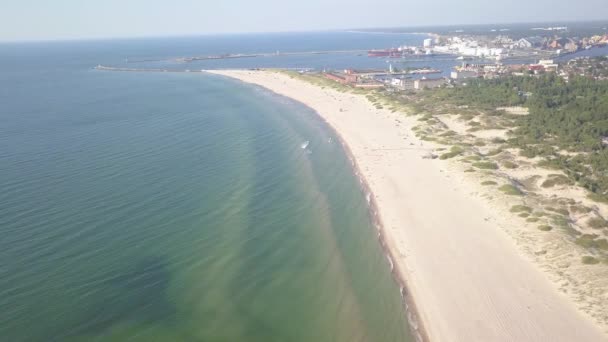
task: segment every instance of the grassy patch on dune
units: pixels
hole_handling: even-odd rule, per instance
[[[516,163],[509,161],[503,161],[502,164],[502,166],[508,169],[514,169],[518,168],[518,165]]]
[[[493,162],[489,162],[485,161],[487,162],[478,162],[471,164],[475,167],[481,169],[493,170],[497,170],[499,168],[497,164]]]
[[[584,214],[588,213],[592,211],[592,209],[582,205],[571,205],[570,207],[570,211],[576,214]]]
[[[590,265],[594,265],[599,263],[600,262],[597,258],[590,256],[584,256],[581,261],[582,261],[583,264]]]
[[[510,184],[506,184],[499,187],[499,190],[508,195],[518,196],[522,196],[523,194],[523,192],[518,188],[517,187]]]
[[[474,162],[481,161],[482,159],[482,157],[478,155],[472,155],[470,156],[465,157],[467,158],[463,158],[463,161],[470,162]]]
[[[458,146],[452,146],[449,152],[442,154],[439,158],[439,159],[444,160],[453,158],[464,153],[464,149],[462,147]]]
[[[600,217],[595,217],[588,220],[587,223],[588,226],[594,229],[602,229],[608,227],[608,221]]]
[[[551,218],[551,222],[554,226],[565,229],[569,231],[574,234],[581,234],[576,230],[571,228],[570,224],[567,217],[566,216],[558,215],[553,215]]]
[[[552,174],[554,175],[549,175],[547,178],[541,185],[544,188],[549,188],[554,186],[565,185],[571,185],[572,181],[568,178],[566,176],[557,174]]]
[[[451,130],[449,130],[445,132],[440,134],[440,136],[445,137],[451,137],[457,135],[457,133]]]
[[[495,156],[503,152],[502,148],[497,148],[492,150],[487,153],[486,152],[486,156]]]
[[[525,212],[530,213],[532,212],[532,208],[529,207],[524,205],[515,205],[511,207],[510,211],[516,213]]]
[[[575,243],[580,246],[586,248],[591,249],[608,250],[608,240],[604,239],[598,239],[598,235],[594,234],[583,234],[575,240]]]
[[[565,208],[559,208],[549,207],[545,207],[545,210],[552,212],[554,212],[564,216],[569,216],[569,210]]]
[[[608,197],[605,196],[600,194],[594,193],[590,193],[587,197],[591,200],[595,202],[601,203],[608,204]]]

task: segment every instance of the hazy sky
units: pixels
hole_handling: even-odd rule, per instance
[[[499,1],[477,0],[284,0],[23,0],[0,0],[0,40],[63,39],[148,36],[240,32],[294,31],[372,27],[521,22],[595,20],[608,19],[608,0],[517,0]]]

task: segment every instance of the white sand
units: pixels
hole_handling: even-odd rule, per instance
[[[410,130],[416,121],[401,114],[377,109],[362,96],[325,89],[271,71],[223,71],[215,73],[262,86],[282,95],[290,97],[311,107],[337,131],[350,148],[376,199],[387,242],[394,256],[395,264],[405,279],[416,304],[421,322],[430,341],[606,341],[606,335],[591,318],[579,310],[570,299],[558,291],[557,287],[541,269],[518,248],[515,242],[500,226],[518,224],[511,216],[497,210],[478,194],[478,190],[438,160],[423,159],[432,146],[418,140]]]

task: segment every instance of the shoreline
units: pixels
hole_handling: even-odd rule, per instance
[[[336,133],[353,164],[353,169],[369,199],[369,207],[378,232],[378,238],[392,266],[392,271],[401,287],[411,329],[421,340],[439,341],[500,340],[605,341],[607,336],[563,294],[532,261],[515,248],[515,244],[500,227],[502,223],[513,224],[489,210],[469,188],[459,189],[465,184],[453,170],[444,173],[443,166],[422,158],[432,146],[411,136],[414,119],[382,109],[375,109],[363,96],[329,90],[270,71],[222,71],[208,72],[264,87],[278,94],[289,97],[313,109]],[[349,114],[342,113],[343,105]]]
[[[367,180],[361,170],[353,153],[344,138],[337,129],[333,126],[322,116],[315,111],[317,115],[333,132],[339,139],[344,151],[351,163],[353,172],[359,181],[360,187],[366,197],[370,217],[373,225],[378,233],[377,237],[381,248],[384,252],[390,267],[390,271],[399,288],[406,315],[407,323],[412,334],[417,342],[429,342],[428,335],[423,324],[419,318],[419,316],[415,301],[409,290],[407,280],[398,267],[395,267],[396,256],[388,244],[386,235],[385,226],[379,213],[379,208],[373,192]]]

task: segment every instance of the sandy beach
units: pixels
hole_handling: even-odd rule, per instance
[[[517,223],[509,213],[498,209],[480,195],[481,189],[468,182],[465,175],[449,165],[438,160],[424,158],[433,148],[432,144],[416,138],[411,130],[417,119],[383,109],[377,109],[363,96],[320,87],[271,71],[213,71],[212,73],[234,78],[264,87],[274,92],[294,99],[312,108],[337,131],[350,150],[377,203],[383,233],[397,271],[406,283],[408,292],[415,304],[415,310],[425,338],[431,341],[607,341],[605,329],[579,308],[572,299],[558,290],[558,285],[525,253],[504,229]]]

